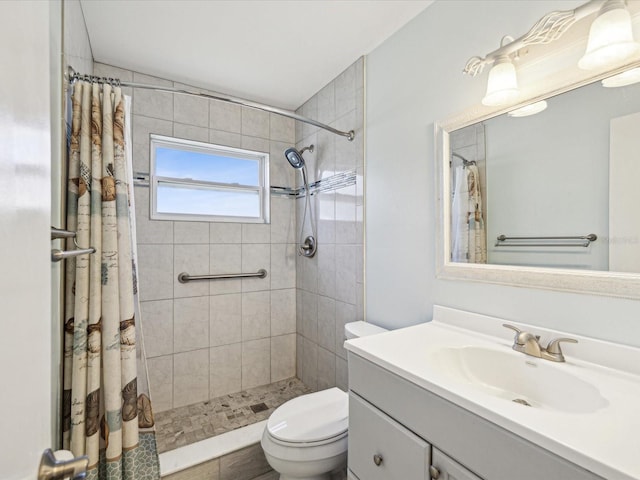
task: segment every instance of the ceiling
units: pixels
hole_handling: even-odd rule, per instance
[[[286,109],[296,109],[361,56],[366,55],[428,6],[434,0],[299,0],[119,0],[103,1],[81,0],[94,60],[228,94]]]

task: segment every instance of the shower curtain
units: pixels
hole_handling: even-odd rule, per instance
[[[452,262],[475,263],[486,263],[487,259],[486,246],[486,238],[482,207],[479,178],[479,172],[477,166],[473,165],[458,166],[455,171],[455,184],[452,205],[451,234],[452,241],[451,250],[451,258]]]
[[[131,175],[131,156],[127,143],[129,118],[125,114],[127,101],[119,88],[110,85],[80,81],[74,85],[72,97],[72,115],[68,157],[67,230],[77,231],[76,240],[80,248],[95,247],[95,254],[66,259],[63,433],[63,445],[77,455],[87,455],[89,459],[88,479],[156,479],[160,478],[152,412],[148,394],[148,385],[141,384],[137,374],[135,309],[137,297],[135,250],[132,242]],[[76,249],[70,239],[67,249]]]

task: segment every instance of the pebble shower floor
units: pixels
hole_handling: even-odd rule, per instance
[[[156,438],[159,453],[165,452],[267,419],[276,408],[287,401],[301,395],[313,392],[296,377],[271,384],[211,399],[200,403],[177,408],[155,414],[156,426]]]

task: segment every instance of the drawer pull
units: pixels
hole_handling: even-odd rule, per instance
[[[429,472],[431,479],[436,480],[440,477],[440,471],[435,466],[431,465],[429,468]]]
[[[376,454],[373,456],[373,460],[376,466],[380,466],[383,462],[383,458],[381,455],[377,454]]]

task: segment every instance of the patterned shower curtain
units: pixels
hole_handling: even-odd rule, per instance
[[[479,171],[476,165],[457,166],[455,173],[455,184],[452,203],[451,236],[451,258],[452,262],[475,263],[487,263],[486,237],[482,206]]]
[[[67,229],[77,231],[76,240],[80,248],[95,247],[95,254],[66,259],[63,433],[64,448],[69,449],[76,455],[87,455],[89,459],[88,479],[159,479],[159,467],[150,401],[147,395],[138,391],[148,391],[148,385],[138,385],[136,353],[135,296],[137,289],[135,274],[135,257],[132,241],[129,181],[131,166],[125,142],[125,99],[119,87],[81,81],[74,85],[72,97],[72,116],[68,158]],[[72,239],[67,249],[75,249]]]

